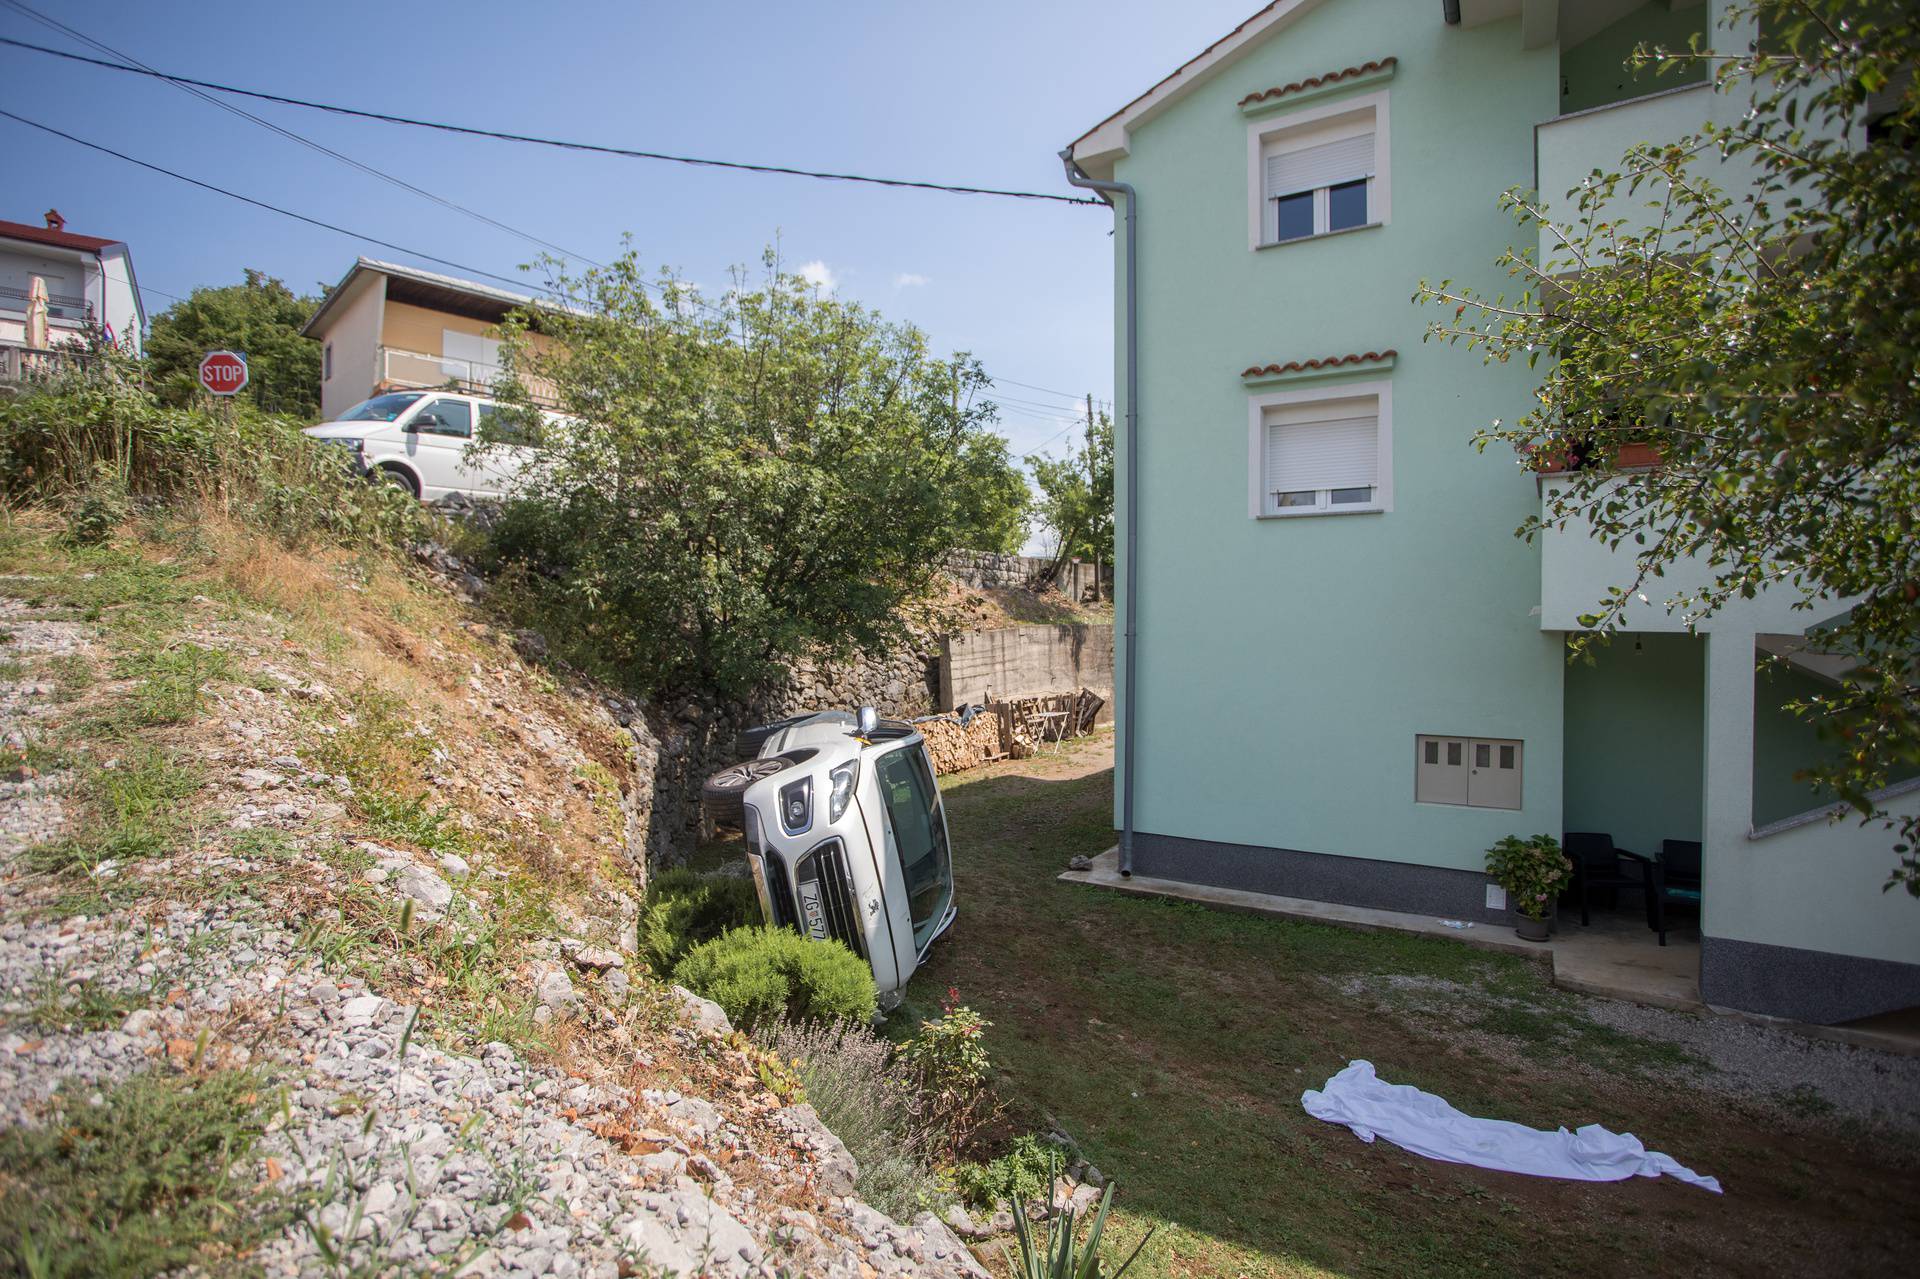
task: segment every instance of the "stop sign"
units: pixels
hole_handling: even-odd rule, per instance
[[[248,384],[249,376],[245,355],[230,351],[215,351],[207,354],[200,363],[198,373],[200,383],[214,395],[228,396],[236,394]]]

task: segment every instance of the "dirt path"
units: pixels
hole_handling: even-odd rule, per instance
[[[1058,1121],[1120,1186],[1115,1246],[1129,1247],[1149,1225],[1158,1231],[1144,1258],[1145,1275],[1451,1274],[1905,1274],[1920,1232],[1910,1133],[1891,1112],[1870,1123],[1838,1116],[1815,1090],[1746,1095],[1672,1037],[1629,1032],[1588,1013],[1611,1006],[1553,989],[1537,966],[1438,940],[1357,933],[1112,894],[1055,880],[1068,858],[1112,845],[1110,738],[1067,751],[948,779],[949,817],[955,843],[961,920],[910,991],[910,1005],[931,1008],[950,985],[995,1023],[988,1037],[1007,1093],[1030,1104],[1029,1125]],[[1470,1112],[1546,1127],[1597,1122],[1625,1131],[1726,1183],[1723,1198],[1667,1180],[1597,1185],[1538,1180],[1431,1162],[1305,1117],[1297,1097],[1355,1058],[1372,1060],[1385,1078],[1430,1089]],[[1829,1079],[1836,1063],[1864,1078],[1884,1068],[1873,1053],[1795,1040],[1774,1045],[1786,1062],[1808,1053],[1807,1080]]]

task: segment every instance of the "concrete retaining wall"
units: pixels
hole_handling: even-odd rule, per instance
[[[952,635],[944,640],[940,657],[939,697],[942,708],[1089,688],[1108,699],[1100,721],[1106,722],[1113,700],[1114,674],[1113,629],[1111,624],[1063,624],[1022,626]]]

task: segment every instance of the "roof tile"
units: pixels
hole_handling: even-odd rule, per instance
[[[1263,101],[1379,71],[1389,70],[1397,66],[1397,57],[1390,56],[1382,59],[1371,60],[1357,66],[1351,66],[1335,71],[1309,77],[1298,81],[1249,94],[1240,100],[1238,105],[1244,107],[1251,103]]]
[[[1387,361],[1396,358],[1397,352],[1393,348],[1381,351],[1349,354],[1331,357],[1321,357],[1304,360],[1253,366],[1242,371],[1241,378],[1277,377],[1290,373],[1334,369],[1346,366]]]
[[[121,242],[111,239],[81,235],[43,226],[0,220],[0,238],[30,241],[85,252],[95,253]]]

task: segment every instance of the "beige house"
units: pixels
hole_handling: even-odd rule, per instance
[[[355,404],[375,394],[400,389],[447,388],[483,393],[491,389],[500,372],[500,323],[511,310],[536,303],[532,296],[414,268],[361,257],[330,292],[301,331],[322,344],[322,420],[333,420]],[[545,340],[534,333],[536,347]]]

